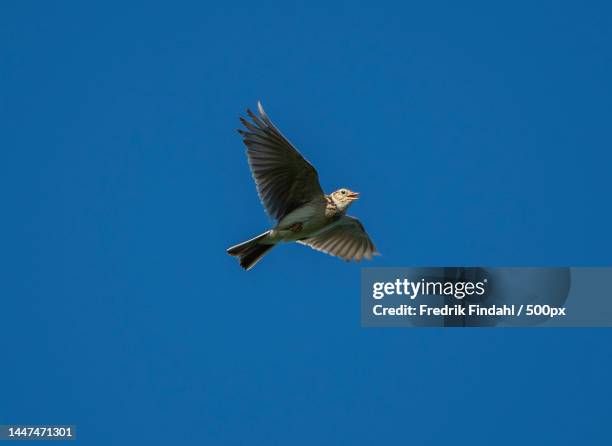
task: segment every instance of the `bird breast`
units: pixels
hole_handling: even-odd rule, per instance
[[[301,223],[305,227],[323,223],[325,219],[325,207],[320,203],[308,203],[296,209],[287,215],[278,223],[277,228],[280,229],[285,229],[290,227],[296,223]]]

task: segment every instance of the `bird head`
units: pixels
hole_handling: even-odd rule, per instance
[[[359,193],[350,190],[345,188],[342,188],[332,193],[331,197],[333,201],[340,210],[344,211],[349,207],[351,203],[359,198]]]

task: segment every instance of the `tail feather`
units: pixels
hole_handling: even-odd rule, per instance
[[[240,265],[246,270],[251,269],[274,245],[261,243],[262,240],[268,235],[269,231],[264,233],[247,241],[231,247],[226,250],[228,254],[239,257]]]

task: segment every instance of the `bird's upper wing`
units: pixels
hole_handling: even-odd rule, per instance
[[[280,132],[269,119],[260,103],[258,102],[259,117],[247,109],[252,122],[241,117],[241,121],[247,130],[238,130],[243,137],[243,141],[247,148],[248,162],[254,178],[259,196],[266,210],[271,217],[279,220],[300,206],[317,198],[323,199],[324,194],[318,180],[318,175],[315,169]]]
[[[348,261],[353,260],[359,261],[364,257],[369,260],[375,255],[379,255],[374,245],[361,222],[356,218],[349,216],[343,216],[338,222],[333,225],[326,231],[316,236],[298,241],[299,243],[307,245],[314,249],[331,255],[336,256]]]

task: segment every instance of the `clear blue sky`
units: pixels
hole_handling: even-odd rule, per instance
[[[22,1],[0,6],[0,185],[2,192],[0,351],[0,422],[78,424],[80,444],[332,445],[345,444],[610,444],[609,420],[612,391],[612,333],[608,330],[545,330],[361,329],[359,310],[359,268],[297,245],[277,248],[252,271],[244,273],[224,249],[267,228],[270,224],[258,201],[237,129],[239,116],[260,99],[273,120],[318,169],[325,190],[346,186],[363,194],[351,212],[362,219],[383,255],[372,266],[443,265],[609,265],[612,246],[610,200],[612,89],[612,8],[604,2],[396,2],[308,2],[308,8],[282,2],[99,3]]]

